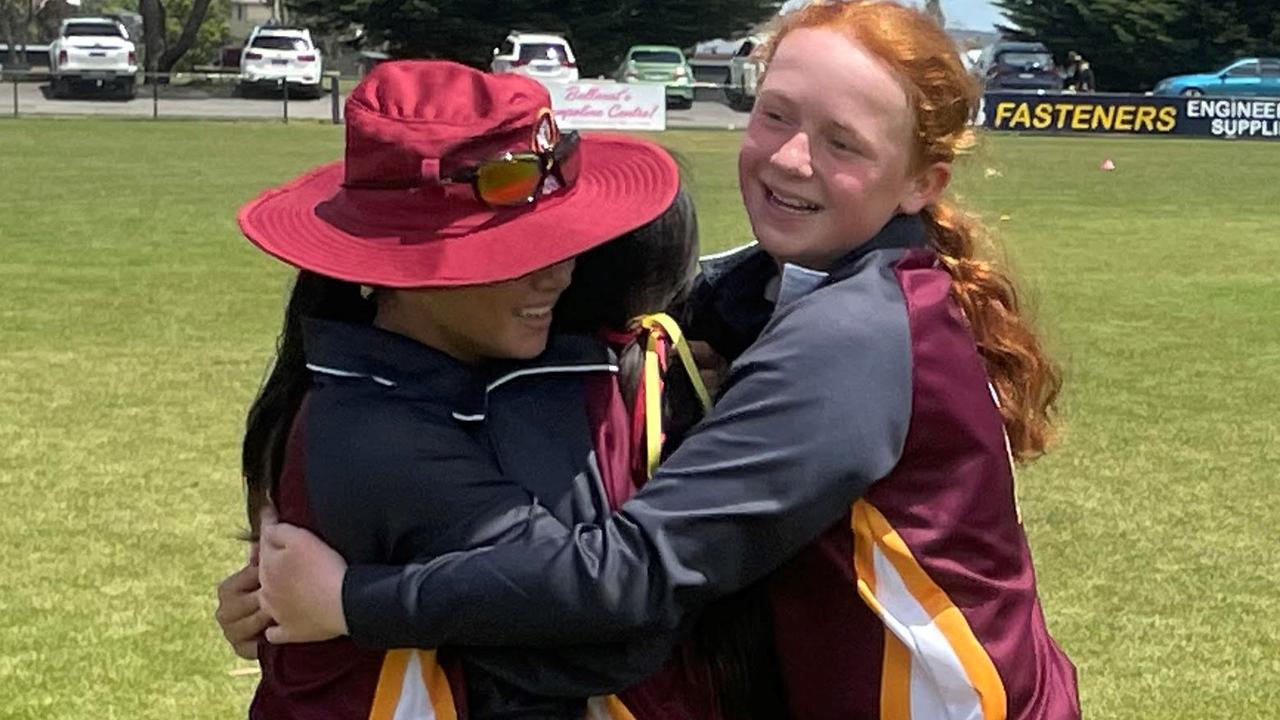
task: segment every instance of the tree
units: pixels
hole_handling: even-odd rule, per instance
[[[1012,38],[1043,41],[1061,59],[1069,50],[1077,50],[1089,60],[1103,88],[1145,91],[1161,78],[1175,74],[1216,69],[1239,56],[1280,54],[1280,6],[1270,0],[995,0],[1009,22],[1001,31]]]
[[[385,43],[393,57],[442,57],[484,68],[489,62],[492,50],[511,29],[552,31],[565,34],[573,45],[583,76],[608,73],[629,45],[637,43],[662,43],[685,47],[703,39],[744,31],[777,12],[778,0],[572,0],[322,0],[293,0],[288,6],[300,16],[312,19],[316,28],[331,31],[357,24],[364,28],[367,38],[375,43]]]
[[[142,0],[138,0],[138,12],[143,16],[144,34],[144,63],[148,72],[169,73],[176,68],[189,67],[196,61],[205,61],[214,54],[227,37],[230,0]],[[193,58],[187,58],[189,52]]]
[[[11,67],[18,65],[17,48],[19,34],[18,30],[22,17],[18,0],[0,0],[0,36],[7,45],[6,57],[3,65]]]
[[[40,25],[42,20],[61,9],[61,3],[56,7],[49,3],[50,7],[45,7],[46,3],[41,0],[0,0],[0,37],[7,46],[4,66],[16,66],[20,64],[17,53],[17,47],[25,48],[26,44],[40,37]]]

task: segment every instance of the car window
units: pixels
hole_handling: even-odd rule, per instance
[[[752,41],[748,40],[743,42],[736,54],[737,57],[747,57],[753,52],[755,45]]]
[[[64,36],[70,37],[75,36],[95,36],[100,37],[104,36],[123,37],[119,27],[112,24],[100,23],[74,23],[68,25],[65,31]]]
[[[1227,77],[1254,77],[1258,76],[1259,72],[1258,62],[1254,61],[1242,63],[1231,68],[1226,73]]]
[[[1052,55],[1046,52],[1019,52],[1011,51],[1000,54],[997,61],[1000,64],[1021,68],[1031,68],[1035,67],[1046,68],[1052,65]]]
[[[631,59],[638,63],[653,63],[676,64],[682,64],[684,60],[680,53],[673,51],[664,51],[639,50],[631,52]]]
[[[567,59],[567,53],[563,45],[554,43],[526,43],[520,45],[519,58],[522,62],[541,61],[547,60],[563,62]]]
[[[1265,77],[1280,77],[1280,60],[1265,60],[1261,62],[1261,75]]]
[[[503,41],[499,49],[498,54],[502,56],[510,56],[515,54],[515,44],[509,39]]]
[[[253,41],[250,47],[274,50],[285,50],[302,51],[310,49],[309,43],[303,38],[276,36],[258,36]]]

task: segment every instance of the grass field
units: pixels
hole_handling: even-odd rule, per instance
[[[255,681],[222,643],[212,619],[214,583],[243,560],[237,445],[245,408],[269,360],[288,274],[238,238],[234,210],[260,190],[340,153],[342,129],[323,125],[69,120],[0,120],[0,548],[0,718],[226,719],[241,716]],[[964,167],[956,191],[994,226],[1024,280],[1052,344],[1066,366],[1065,433],[1057,451],[1022,474],[1021,495],[1051,629],[1078,665],[1088,717],[1174,720],[1274,717],[1280,701],[1280,482],[1280,389],[1280,237],[1276,181],[1280,144],[1146,140],[992,137]],[[688,165],[709,251],[747,238],[734,181],[734,133],[674,132],[661,136]],[[1097,170],[1107,156],[1120,168],[1111,174]]]

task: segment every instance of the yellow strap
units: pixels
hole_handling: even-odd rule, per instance
[[[645,409],[647,465],[647,475],[651,478],[661,459],[662,441],[661,371],[658,350],[658,337],[654,330],[665,331],[682,362],[692,385],[705,411],[709,411],[711,407],[710,397],[702,381],[691,351],[678,324],[669,316],[664,313],[640,316],[632,323],[650,331],[645,351],[644,368]]]
[[[665,331],[670,338],[685,368],[691,383],[702,405],[704,412],[709,412],[712,406],[712,402],[708,392],[701,380],[700,374],[690,348],[679,325],[665,312],[639,317],[640,326],[650,329],[658,326]]]

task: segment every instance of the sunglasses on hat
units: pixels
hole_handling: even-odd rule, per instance
[[[575,130],[564,133],[549,149],[533,152],[507,153],[472,167],[467,167],[440,179],[442,183],[470,184],[477,200],[491,207],[513,207],[527,205],[546,195],[570,187],[577,181],[581,165],[579,153],[579,135]]]

